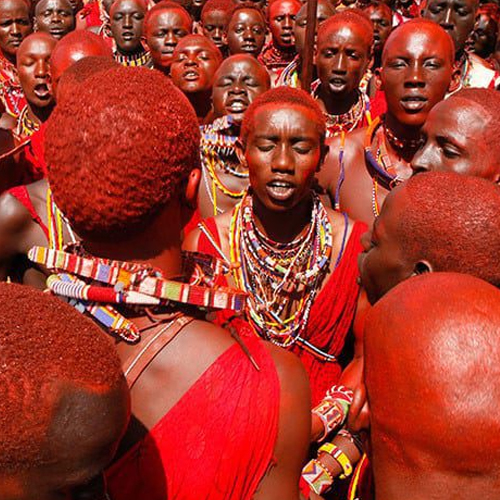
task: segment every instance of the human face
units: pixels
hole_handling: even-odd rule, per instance
[[[69,0],[70,3],[74,13],[76,14],[78,12],[83,8],[83,0]]]
[[[220,49],[224,48],[227,44],[226,31],[229,20],[229,14],[224,11],[218,10],[210,11],[202,16],[202,27],[204,36],[208,38]]]
[[[54,100],[52,90],[50,74],[50,56],[57,41],[47,35],[43,36],[35,34],[28,40],[23,45],[18,53],[17,62],[18,74],[23,91],[28,103],[39,108],[44,108],[53,104]]]
[[[104,394],[95,394],[88,391],[73,389],[67,389],[58,406],[50,429],[48,442],[46,446],[48,455],[52,458],[47,464],[34,469],[26,482],[36,494],[28,498],[39,498],[55,500],[72,499],[78,493],[83,498],[91,498],[97,500],[104,500],[103,482],[98,480],[102,472],[112,459],[116,451],[118,443],[126,428],[129,416],[129,397],[125,382],[115,389]]]
[[[444,98],[450,84],[453,72],[449,41],[444,33],[437,28],[431,25],[426,28],[420,27],[416,29],[409,25],[407,29],[403,27],[394,32],[385,47],[382,59],[382,67],[379,74],[376,78],[376,83],[385,93],[389,115],[401,124],[414,127],[422,127],[430,111],[435,104]]]
[[[215,116],[219,117],[227,115],[231,115],[236,123],[241,123],[245,112],[250,104],[260,95],[264,92],[269,89],[269,77],[266,70],[255,58],[245,55],[235,55],[223,62],[217,72],[212,95],[212,99]]]
[[[434,171],[454,172],[483,178],[497,182],[500,175],[500,160],[488,147],[483,137],[486,129],[489,125],[489,119],[484,116],[484,112],[477,104],[457,98],[452,98],[448,101],[443,101],[437,104],[431,111],[422,129],[423,144],[414,157],[411,165],[414,173]]]
[[[240,4],[245,3],[245,4],[249,3],[251,4],[262,11],[264,10],[266,4],[266,0],[235,0],[234,4]]]
[[[267,210],[282,212],[289,211],[310,197],[314,175],[318,170],[323,158],[323,148],[312,111],[302,106],[290,105],[267,104],[257,109],[254,118],[254,125],[246,139],[244,155],[249,171],[250,184],[257,199]]]
[[[18,49],[21,43],[24,39],[32,30],[31,21],[29,11],[29,7],[24,0],[3,0],[0,4],[0,50],[10,60],[14,61]]]
[[[123,53],[132,53],[136,52],[142,48],[141,39],[145,14],[145,6],[140,0],[117,0],[113,5],[111,9],[110,26],[114,39],[117,45],[118,50]]]
[[[413,264],[406,259],[399,240],[397,230],[401,208],[405,202],[403,189],[403,185],[392,190],[386,198],[383,205],[379,216],[375,219],[372,230],[367,232],[362,236],[361,241],[364,250],[358,257],[358,264],[362,286],[366,291],[369,302],[373,304],[400,282],[408,278],[413,274],[414,268]]]
[[[191,93],[206,92],[210,90],[213,84],[215,73],[221,61],[220,57],[202,36],[199,39],[182,42],[175,49],[171,66],[171,76],[174,84],[187,94]]]
[[[146,27],[146,36],[147,44],[150,50],[153,61],[156,68],[169,68],[171,63],[174,50],[179,40],[188,35],[191,31],[191,21],[182,10],[172,8],[164,10],[152,15]]]
[[[293,49],[295,45],[294,31],[295,17],[301,6],[301,5],[298,1],[290,0],[276,0],[269,6],[269,25],[273,41],[276,46],[283,49]]]
[[[55,38],[59,40],[75,29],[75,16],[68,0],[41,0],[37,5],[35,12],[35,21],[37,31],[48,33]]]
[[[497,37],[497,24],[489,15],[481,14],[478,18],[474,27],[472,39],[474,43],[473,50],[475,53],[481,57],[486,58],[494,51]]]
[[[374,28],[374,52],[381,53],[383,47],[392,29],[392,13],[390,9],[379,6],[369,6],[365,11],[369,16]]]
[[[231,54],[236,54],[243,53],[250,54],[255,56],[259,55],[265,42],[266,28],[264,20],[261,14],[255,10],[249,9],[242,9],[235,12],[229,23],[227,37],[228,46]]]
[[[424,17],[433,21],[439,24],[447,31],[454,41],[456,53],[461,54],[465,47],[466,42],[474,26],[476,12],[478,5],[478,0],[430,0],[424,11]]]
[[[324,36],[318,39],[316,65],[320,82],[336,100],[352,95],[359,88],[359,83],[367,68],[370,57],[370,47],[362,28],[354,24],[350,23],[337,26]]]
[[[307,7],[305,4],[297,14],[294,27],[295,45],[297,51],[303,58],[303,52],[305,45],[305,41],[307,22]],[[316,15],[317,17],[317,27],[321,24],[335,12],[328,0],[318,2]]]

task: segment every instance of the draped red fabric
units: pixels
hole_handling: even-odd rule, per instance
[[[250,500],[272,462],[278,427],[280,392],[279,380],[273,360],[261,340],[255,337],[245,338],[245,343],[260,367],[260,372],[255,369],[239,345],[235,344],[220,356],[150,432],[147,437],[108,470],[107,476],[109,493],[114,500]]]
[[[32,202],[27,188],[23,185],[24,186],[18,186],[10,189],[7,192],[18,200],[29,212],[34,222],[36,222],[40,226],[49,242],[49,234],[48,229],[36,211],[34,206]]]
[[[100,10],[98,1],[93,1],[85,5],[83,9],[78,12],[77,15],[80,19],[84,19],[86,24],[86,28],[96,27],[100,27],[102,23],[100,16]]]
[[[316,347],[329,354],[337,356],[341,353],[354,318],[359,293],[357,257],[362,250],[360,238],[368,227],[363,223],[355,222],[339,263],[324,287],[314,300],[304,338]],[[309,376],[311,386],[313,406],[317,405],[322,399],[329,388],[338,381],[342,370],[339,363],[322,361],[299,345],[295,344],[288,348],[300,358]],[[215,256],[219,256],[209,239],[202,233],[198,242],[198,251]],[[204,220],[205,225],[218,245],[220,245],[220,240],[214,218]],[[231,312],[225,311],[217,315],[217,323],[221,324],[231,316]],[[222,286],[227,286],[227,281],[223,278],[218,284]]]

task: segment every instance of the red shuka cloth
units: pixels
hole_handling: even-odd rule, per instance
[[[246,344],[259,366],[260,372],[255,369],[237,343],[225,351],[205,372],[143,440],[108,470],[107,476],[109,492],[113,500],[250,500],[272,461],[278,429],[280,390],[279,381],[274,363],[262,341],[254,337],[244,339]]]
[[[345,246],[341,259],[337,267],[330,276],[325,286],[317,296],[312,306],[306,331],[303,337],[314,346],[331,355],[339,356],[343,349],[347,335],[350,330],[355,314],[359,292],[357,258],[362,249],[360,238],[367,228],[364,223],[356,222],[353,227],[348,241]],[[339,363],[322,361],[298,345],[293,345],[288,349],[298,355],[307,371],[311,386],[313,406],[317,405],[323,398],[326,392],[330,387],[338,382],[342,369]],[[198,240],[198,251],[218,257],[219,255],[203,232]],[[214,218],[203,220],[219,247],[220,240]],[[230,316],[231,312],[226,312],[218,315],[217,322],[221,323]],[[219,280],[218,286],[227,286],[227,280]]]

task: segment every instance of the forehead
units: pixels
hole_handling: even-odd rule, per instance
[[[274,0],[274,1],[269,8],[270,15],[271,17],[279,15],[298,12],[301,6],[296,2],[289,0]]]
[[[266,78],[265,69],[253,58],[239,57],[234,59],[224,61],[217,72],[217,77],[226,77],[230,76],[239,77],[249,75],[256,77],[263,80]]]
[[[26,0],[0,0],[0,14],[9,14],[15,11],[22,10],[29,14],[29,6]]]
[[[447,5],[453,7],[458,7],[465,6],[474,9],[479,5],[479,0],[429,0],[427,7],[428,8],[435,5]]]
[[[168,28],[181,26],[190,28],[189,27],[191,23],[184,12],[179,9],[171,8],[173,9],[165,9],[153,14],[150,19],[148,24],[157,28]]]
[[[145,12],[146,8],[145,4],[139,0],[116,0],[113,4],[111,8],[111,12],[121,11],[134,10]]]
[[[245,23],[250,24],[259,24],[264,25],[264,21],[260,13],[254,9],[240,9],[234,13],[231,19],[231,23],[232,25],[237,23],[241,24]]]
[[[36,9],[37,13],[43,10],[44,9],[67,9],[71,10],[71,5],[68,0],[42,0],[37,4]]]
[[[192,52],[207,51],[214,55],[217,54],[212,45],[207,38],[201,36],[200,38],[188,40],[187,41],[184,39],[179,42],[176,49],[176,53],[185,53]]]
[[[389,7],[385,4],[380,4],[382,5],[370,6],[365,9],[365,10],[368,14],[371,20],[372,19],[381,19],[379,18],[391,19],[392,17],[392,13]]]
[[[24,57],[28,57],[36,55],[43,55],[50,54],[57,42],[48,37],[39,37],[35,36],[24,42],[18,53],[18,59]]]
[[[228,18],[229,20],[230,13],[226,11],[220,9],[218,10],[212,10],[203,13],[202,18],[206,24],[206,22],[211,22],[218,21],[223,22],[227,21]]]
[[[340,22],[329,26],[329,30],[325,33],[323,30],[321,37],[318,37],[318,46],[321,47],[339,45],[361,45],[369,49],[368,44],[362,28],[360,25],[353,23],[340,23]]]
[[[385,58],[389,58],[408,57],[418,59],[432,57],[440,57],[444,58],[452,56],[451,47],[451,43],[446,34],[436,24],[436,27],[429,25],[425,27],[412,25],[402,29],[400,28],[392,32],[384,48],[384,54]]]
[[[293,135],[303,137],[318,137],[319,133],[316,124],[315,117],[312,111],[304,106],[296,104],[282,103],[271,103],[260,106],[255,112],[254,121],[254,126],[249,135],[269,136],[282,135]]]

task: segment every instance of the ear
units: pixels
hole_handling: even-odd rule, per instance
[[[235,147],[235,151],[237,156],[240,163],[244,168],[248,168],[248,164],[244,152],[245,154],[245,148],[242,142],[241,142],[239,138],[236,142]]]
[[[348,415],[347,426],[350,431],[357,433],[363,432],[368,432],[370,427],[370,415],[369,404],[366,397],[366,389],[364,384],[362,381],[354,391],[353,400]]]
[[[197,168],[192,170],[187,180],[187,182],[184,195],[185,195],[185,204],[190,208],[194,210],[197,207],[198,191],[201,179],[201,170]]]
[[[424,260],[420,261],[419,261],[415,264],[412,276],[426,274],[424,273],[429,273],[433,272],[433,270],[432,266],[428,261]]]
[[[382,91],[384,90],[381,75],[382,69],[380,68],[376,68],[374,75],[374,78],[376,89]]]
[[[456,65],[454,65],[454,67],[450,83],[448,89],[448,93],[451,93],[456,91],[459,90],[461,82],[461,70],[460,66]]]

